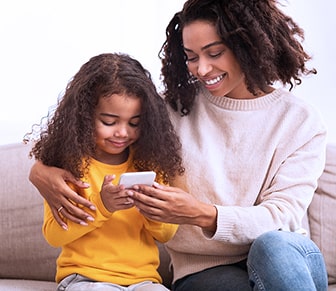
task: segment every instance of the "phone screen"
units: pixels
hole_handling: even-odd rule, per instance
[[[125,173],[120,176],[119,185],[123,185],[127,188],[129,188],[136,184],[143,184],[151,186],[153,185],[156,175],[156,173],[152,171],[145,171],[143,172],[131,172]]]

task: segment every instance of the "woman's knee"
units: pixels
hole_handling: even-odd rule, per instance
[[[325,266],[323,257],[319,249],[313,241],[301,234],[283,231],[272,231],[264,234],[257,238],[253,243],[249,252],[247,264],[249,273],[250,281],[259,286],[269,286],[274,283],[274,286],[284,286],[292,284],[292,286],[306,284],[308,290],[312,290],[308,288],[315,288],[318,290],[324,290],[327,283]],[[267,290],[267,288],[261,287],[255,290]]]
[[[286,251],[290,253],[293,252],[297,252],[304,256],[313,253],[320,253],[320,251],[316,244],[307,237],[301,234],[285,231],[271,231],[263,234],[256,239],[253,243],[251,247],[250,251],[260,253],[265,253],[269,255],[269,253],[273,253],[277,254],[280,250],[282,252]]]

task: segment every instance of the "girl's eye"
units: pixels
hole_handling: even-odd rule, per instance
[[[106,122],[102,120],[103,121],[101,121],[103,125],[107,126],[111,126],[115,125],[115,122]]]
[[[130,123],[128,124],[132,127],[138,127],[139,125],[139,123]]]

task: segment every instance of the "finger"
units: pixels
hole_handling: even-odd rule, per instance
[[[136,192],[133,194],[135,195],[130,197],[133,199],[134,199],[134,205],[147,213],[152,213],[152,210],[155,209],[161,209],[163,205],[162,206],[163,201],[158,199],[155,197],[151,197],[145,194],[144,194]]]
[[[62,200],[61,202],[53,206],[61,205],[66,206],[68,210],[70,206],[70,209],[75,208],[73,207],[78,208],[73,203],[86,207],[94,211],[96,210],[96,207],[89,201],[74,191],[63,181],[63,183],[64,183],[62,188],[52,189],[52,193],[62,193],[62,196],[57,195],[53,195],[51,196],[56,196],[60,198]],[[83,210],[80,209],[79,213],[82,213]],[[65,205],[63,204],[66,203]]]
[[[103,184],[102,186],[108,185],[111,184],[111,183],[115,178],[117,176],[113,175],[108,175],[104,176]]]
[[[75,205],[70,201],[66,199],[62,200],[61,204],[63,208],[61,212],[62,216],[74,222],[82,225],[86,225],[88,223],[85,221],[94,221],[94,218],[88,213],[81,208]]]
[[[64,180],[65,181],[70,182],[80,188],[89,188],[90,186],[91,185],[81,180],[77,179],[69,172],[64,170],[62,176]]]
[[[55,208],[52,208],[51,210],[54,217],[56,221],[63,229],[68,230],[68,226],[67,225],[63,220],[58,210],[55,210]]]
[[[77,214],[75,217],[68,209],[63,208],[60,214],[73,222],[84,226],[87,226],[88,224],[87,220],[83,219],[79,219]]]
[[[164,201],[168,199],[166,199],[167,192],[164,192],[159,190],[152,187],[144,186],[145,187],[140,186],[138,191],[134,191],[134,190],[127,192],[130,197],[136,200],[140,201],[145,204],[154,206],[155,205],[160,201]],[[161,191],[164,194],[160,194]]]
[[[150,206],[143,204],[140,203],[136,201],[135,200],[134,204],[141,214],[147,217],[148,218],[159,221],[163,221],[162,217],[162,213],[160,209],[154,208]]]

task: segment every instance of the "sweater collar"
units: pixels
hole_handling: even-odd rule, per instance
[[[250,111],[263,109],[268,107],[275,102],[280,99],[280,98],[284,93],[283,89],[279,88],[274,90],[273,92],[258,98],[252,99],[235,99],[227,97],[217,97],[212,95],[209,91],[202,87],[200,90],[199,98],[204,98],[215,105],[222,108],[227,110],[238,111]]]

